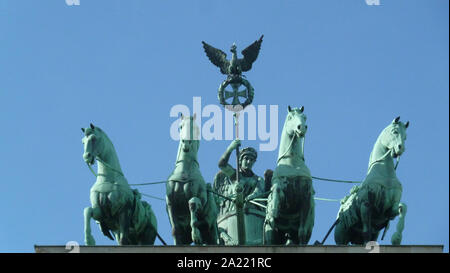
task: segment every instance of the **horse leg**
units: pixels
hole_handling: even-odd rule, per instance
[[[279,184],[277,183],[272,186],[271,192],[268,198],[267,214],[268,213],[273,218],[278,218],[280,213],[280,207],[281,201],[283,194],[283,187]]]
[[[129,213],[129,206],[125,206],[123,210],[119,213],[119,222],[118,241],[119,245],[130,245],[131,243],[129,239],[130,215],[129,217],[128,211]]]
[[[279,211],[282,195],[282,191],[281,186],[277,183],[272,184],[271,192],[268,198],[268,202],[266,212],[266,217],[264,225],[264,239],[262,244],[269,245],[281,244],[281,235],[277,228],[275,222],[275,218],[279,217]]]
[[[216,222],[212,222],[210,228],[210,239],[209,244],[214,245],[218,245],[219,243],[219,235],[218,227]]]
[[[371,207],[369,202],[362,202],[360,209],[361,218],[363,230],[362,229],[362,234],[363,244],[365,244],[371,240],[372,235],[371,216]]]
[[[290,240],[293,240],[294,244],[306,245],[309,239],[310,238],[305,238],[307,237],[306,226],[306,221],[307,215],[306,217],[307,212],[303,211],[304,208],[302,208],[302,211],[300,214],[299,225],[298,224],[297,234],[295,234],[295,237],[291,235],[292,239]]]
[[[96,244],[95,240],[92,235],[91,230],[90,222],[91,218],[98,219],[96,220],[100,219],[100,210],[98,207],[95,209],[91,207],[86,207],[84,210],[84,224],[85,240],[85,244],[88,246],[93,246]]]
[[[156,237],[156,231],[152,225],[151,227],[150,223],[145,230],[144,229],[142,236],[141,234],[141,238],[138,239],[138,245],[154,245],[154,244]]]
[[[266,215],[266,218],[264,224],[263,245],[278,245],[282,244],[286,241],[284,237],[285,237],[275,224],[275,218],[269,215]]]
[[[397,224],[395,233],[392,235],[391,240],[392,245],[400,245],[402,238],[402,234],[404,227],[407,208],[406,204],[400,202],[398,206],[395,206],[397,210],[395,213],[397,213],[399,215],[399,219]]]
[[[171,181],[167,184],[166,197],[166,208],[169,219],[170,224],[172,228],[172,231],[171,231],[174,242],[174,245],[180,245],[184,244],[183,236],[181,228],[175,218],[176,213],[174,207],[173,201],[176,197],[175,192],[175,187],[178,187],[178,183]]]
[[[217,220],[218,209],[215,200],[215,198],[212,192],[211,184],[207,183],[209,184],[206,184],[206,192],[207,200],[206,204],[203,208],[204,212],[203,214],[206,215],[204,219],[208,226],[208,235],[207,244],[211,245],[215,245],[219,244],[218,240],[219,240]]]
[[[147,235],[145,244],[146,243],[147,243],[151,245],[154,245],[158,232],[157,231],[157,220],[155,215],[152,210],[151,214],[151,218],[149,221],[148,235]]]
[[[336,225],[334,233],[334,238],[337,245],[348,245],[349,241],[349,235],[348,237],[349,232],[350,231],[346,230],[344,224],[339,221]]]
[[[276,241],[275,239],[277,236],[278,238],[277,233],[273,227],[274,226],[273,219],[274,218],[270,219],[266,218],[264,225],[264,233],[263,244],[266,245],[274,245]]]
[[[191,233],[192,241],[196,244],[202,244],[202,237],[200,231],[198,227],[200,223],[200,222],[197,217],[198,214],[201,206],[201,202],[199,198],[195,197],[194,197],[189,200],[190,221]]]
[[[167,206],[167,210],[169,215],[169,220],[171,224],[172,228],[172,231],[171,231],[174,243],[174,245],[188,245],[189,243],[187,239],[185,238],[187,237],[182,225],[178,222],[180,220],[175,220],[174,214],[174,210],[172,206]]]
[[[207,217],[212,219],[208,219],[208,230],[209,228],[208,242],[206,242],[210,245],[218,245],[219,243],[219,234],[217,222],[217,215],[210,215]]]
[[[301,245],[305,245],[309,242],[314,224],[314,217],[315,213],[314,209],[314,200],[312,195],[310,195],[309,200],[304,203],[309,204],[300,209],[302,210],[300,216],[300,222],[298,230],[298,238],[299,242]]]
[[[314,209],[310,208],[305,218],[302,214],[302,218],[298,231],[298,239],[300,244],[303,245],[309,244],[308,243],[311,237],[312,231],[314,224]]]
[[[309,212],[309,215],[307,219],[306,230],[306,234],[307,242],[310,240],[312,233],[315,221],[315,205],[314,200],[312,195],[311,197],[311,204]]]
[[[140,245],[154,245],[155,239],[156,239],[157,229],[156,218],[152,211],[150,217],[150,218],[146,220],[147,222],[146,227],[143,232],[139,235],[137,244]]]

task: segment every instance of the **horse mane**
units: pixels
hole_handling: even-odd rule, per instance
[[[107,141],[103,143],[105,151],[107,148],[109,152],[114,155],[115,158],[117,162],[118,165],[119,163],[119,167],[120,169],[120,165],[116,150],[111,140],[108,136],[105,131],[100,128],[96,126],[94,130],[100,134],[99,136],[101,137],[103,141]]]
[[[389,124],[388,126],[384,128],[378,136],[374,144],[371,152],[369,158],[369,168],[368,166],[369,170],[371,165],[373,164],[371,163],[377,160],[373,158],[374,156],[375,151],[375,147],[377,147],[381,141],[382,137],[383,137],[387,130],[391,128],[392,124]]]
[[[285,130],[287,124],[288,118],[286,117],[290,114],[288,113],[286,116],[282,131],[280,142],[283,138],[285,134],[286,135],[287,134]],[[280,145],[277,161],[279,161],[282,155],[283,156],[286,152],[284,149],[282,152],[281,147],[281,143]],[[288,147],[284,148],[287,149],[287,148]]]
[[[107,140],[107,141],[109,145],[109,146],[113,147],[113,148],[115,151],[114,146],[112,142],[106,133],[100,128],[96,126],[95,129],[95,131],[99,132],[100,134],[101,132],[102,138],[103,140]]]

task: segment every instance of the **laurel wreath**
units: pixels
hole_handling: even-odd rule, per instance
[[[230,105],[237,106],[226,102],[224,95],[225,88],[229,85],[232,84],[237,84],[244,85],[246,88],[246,100],[241,104],[237,104],[240,105],[244,110],[244,108],[252,103],[254,95],[254,90],[249,81],[239,76],[237,77],[230,77],[223,81],[220,86],[218,90],[218,97],[219,101],[223,106]]]

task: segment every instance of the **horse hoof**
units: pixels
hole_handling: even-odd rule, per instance
[[[87,236],[85,239],[85,245],[88,246],[94,246],[96,245],[95,238],[94,240],[93,236]]]
[[[195,244],[200,245],[198,244],[202,244],[201,235],[199,230],[197,229],[193,229],[191,234],[192,240]]]
[[[371,241],[370,238],[371,240],[370,236],[371,237],[369,232],[364,232],[362,233],[363,243],[365,244],[370,241]]]
[[[392,245],[400,245],[402,239],[402,235],[396,232],[392,235],[391,241]]]

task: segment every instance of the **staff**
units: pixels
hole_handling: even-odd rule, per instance
[[[236,186],[235,190],[236,192],[236,196],[234,200],[236,208],[236,214],[238,237],[238,245],[246,245],[245,222],[244,212],[243,209],[244,205],[243,188],[241,184],[240,186],[239,179],[240,162],[239,157],[239,150],[240,144],[236,146],[236,158],[237,162],[236,175]],[[239,139],[239,119],[238,121],[239,116],[239,112],[235,112],[233,116],[234,116],[235,125],[236,137],[235,139]]]

